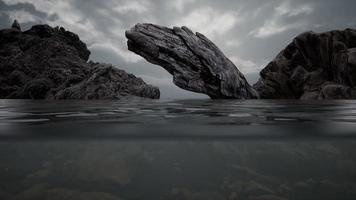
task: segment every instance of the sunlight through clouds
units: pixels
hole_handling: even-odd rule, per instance
[[[179,20],[176,24],[179,26],[186,26],[190,28],[194,31],[200,32],[200,33],[204,34],[211,39],[213,39],[217,36],[225,33],[230,30],[241,20],[236,12],[230,12],[220,13],[209,7],[198,9],[190,13],[186,16]]]
[[[291,4],[293,3],[289,0],[283,2],[277,7],[273,10],[275,10],[275,14],[269,19],[268,19],[264,22],[263,26],[256,30],[251,31],[250,34],[255,36],[257,38],[264,38],[269,37],[273,35],[279,34],[291,29],[297,29],[306,25],[305,22],[299,21],[297,21],[293,23],[283,23],[283,19],[289,17],[295,17],[299,15],[308,15],[312,13],[313,9],[311,5],[307,4],[303,4],[295,6]]]
[[[276,13],[278,13],[275,15],[281,16],[286,15],[290,17],[295,16],[302,15],[300,14],[307,15],[313,12],[313,9],[311,5],[309,4],[305,4],[297,6],[293,6],[291,2],[292,1],[285,1],[279,6],[275,8]]]
[[[122,14],[125,14],[131,12],[135,12],[140,14],[145,13],[149,11],[150,3],[147,1],[128,1],[124,4],[120,3],[116,6],[113,9],[118,12]]]

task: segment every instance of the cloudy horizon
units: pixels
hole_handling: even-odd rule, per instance
[[[356,1],[342,0],[337,1],[329,0],[316,0],[312,1],[302,0],[295,1],[289,0],[272,0],[268,1],[254,0],[176,0],[172,1],[158,0],[109,0],[105,1],[89,0],[0,0],[0,28],[8,28],[15,18],[21,23],[23,29],[29,29],[32,25],[45,23],[54,26],[60,26],[79,35],[82,41],[86,43],[91,52],[91,61],[111,63],[118,67],[143,78],[146,82],[160,87],[162,99],[198,98],[207,97],[203,95],[199,95],[182,90],[173,85],[171,75],[160,67],[150,64],[142,58],[127,50],[126,40],[124,32],[137,23],[153,23],[169,27],[185,25],[194,31],[202,33],[210,39],[229,57],[252,84],[257,80],[259,71],[264,67],[296,36],[303,32],[308,31],[322,32],[337,29],[356,28]]]

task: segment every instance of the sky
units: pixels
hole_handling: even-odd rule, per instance
[[[104,0],[0,0],[0,28],[8,28],[15,18],[20,22],[23,30],[29,29],[33,24],[48,24],[52,26],[60,26],[79,35],[82,41],[86,43],[91,53],[91,61],[110,63],[126,71],[142,78],[148,83],[159,87],[161,91],[161,99],[168,99],[207,98],[207,96],[193,93],[180,89],[172,83],[172,76],[160,67],[149,63],[139,56],[127,50],[126,40],[124,32],[132,27],[137,23],[153,23],[170,27],[177,26],[187,26],[194,31],[205,35],[215,43],[246,77],[251,85],[257,81],[259,71],[264,67],[299,34],[308,31],[322,32],[337,29],[356,28],[356,0],[350,0],[227,0]]]

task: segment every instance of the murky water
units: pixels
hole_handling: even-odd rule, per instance
[[[44,101],[0,100],[0,199],[68,199],[72,200],[83,199],[204,199],[250,200],[311,199],[356,199],[356,101],[274,101],[270,100],[242,101],[223,101],[201,100],[169,101],[130,100],[124,101]]]

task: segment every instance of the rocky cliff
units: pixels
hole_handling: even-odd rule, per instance
[[[312,32],[303,33],[297,37],[270,63],[260,73],[261,78],[254,86],[262,98],[279,99],[356,99],[356,30],[347,29],[343,31],[333,31],[319,34]]]
[[[173,82],[180,88],[199,93],[204,93],[214,99],[228,98],[245,99],[257,98],[258,96],[256,92],[248,83],[243,75],[227,57],[221,52],[219,48],[203,35],[199,33],[195,34],[186,27],[174,27],[173,29],[151,24],[137,24],[131,29],[125,32],[128,39],[128,49],[143,57],[150,62],[161,66],[171,74],[173,75]]]
[[[39,25],[33,26],[30,30],[22,32],[18,23],[15,21],[11,29],[0,30],[0,98],[45,99],[119,99],[125,97],[135,96],[151,98],[159,98],[160,94],[158,88],[146,84],[143,80],[125,72],[109,64],[104,64],[91,62],[87,62],[89,57],[90,53],[85,44],[81,41],[77,35],[62,28],[53,28],[47,25]]]

